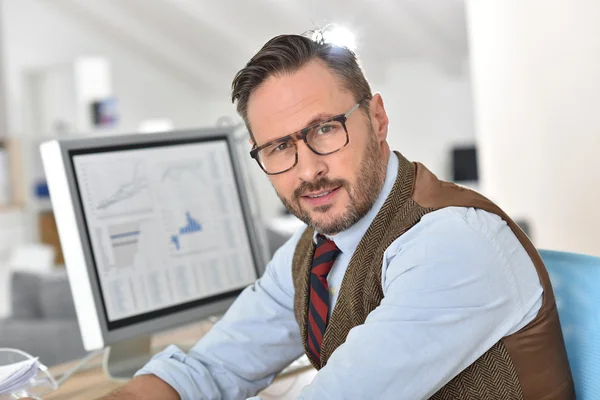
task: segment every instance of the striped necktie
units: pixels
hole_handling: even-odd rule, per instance
[[[307,338],[309,353],[310,357],[320,366],[320,362],[321,346],[328,320],[329,312],[329,291],[327,280],[327,276],[340,252],[335,243],[318,233],[317,238],[317,245],[315,251],[311,268],[310,281],[309,304]]]

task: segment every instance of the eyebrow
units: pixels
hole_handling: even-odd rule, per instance
[[[315,115],[311,120],[306,123],[304,127],[309,127],[318,123],[334,117],[339,114],[324,113],[320,113],[316,115]]]

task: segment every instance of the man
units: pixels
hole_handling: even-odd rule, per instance
[[[242,399],[254,395],[272,381],[276,373],[304,352],[319,371],[313,382],[302,390],[301,399],[572,399],[574,391],[549,278],[539,256],[525,235],[499,208],[478,194],[438,180],[424,166],[408,162],[401,154],[391,152],[387,143],[388,119],[381,95],[373,95],[354,54],[349,50],[303,36],[287,35],[272,38],[234,78],[232,97],[251,134],[252,156],[267,175],[285,206],[308,225],[277,251],[261,279],[245,290],[223,318],[187,355],[173,345],[150,361],[124,389],[109,398],[179,399]]]

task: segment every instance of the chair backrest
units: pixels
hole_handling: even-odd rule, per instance
[[[579,400],[600,399],[600,258],[586,255],[546,250],[539,251],[547,268],[555,294],[557,305],[569,361],[575,385],[576,395]]]

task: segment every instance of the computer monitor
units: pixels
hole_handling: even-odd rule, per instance
[[[107,372],[114,377],[129,377],[150,358],[149,334],[224,312],[243,289],[256,280],[265,264],[257,226],[251,213],[239,151],[231,128],[49,141],[41,145],[41,153],[84,346],[88,351],[110,346]]]

